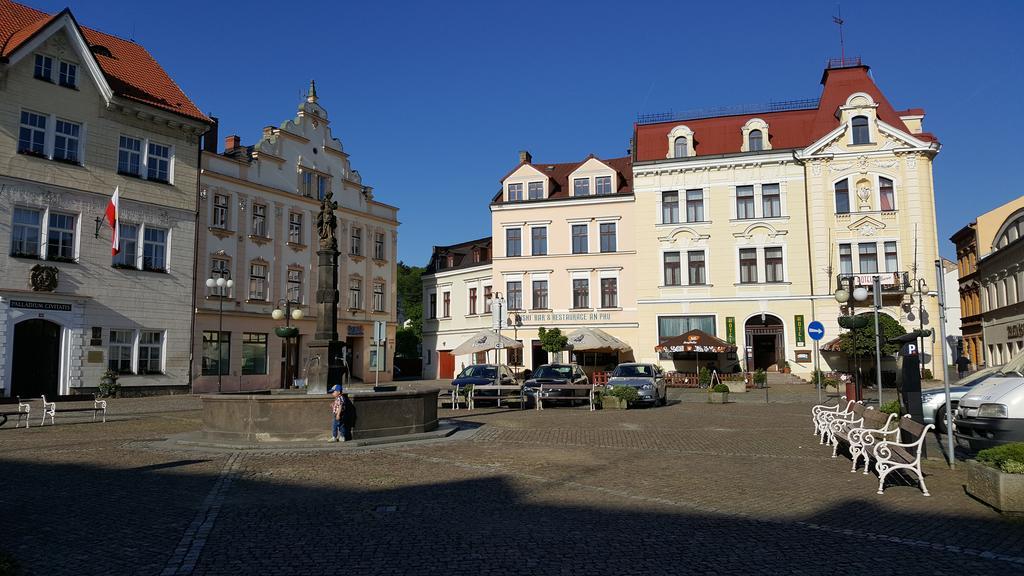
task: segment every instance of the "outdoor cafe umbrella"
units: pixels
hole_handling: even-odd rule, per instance
[[[474,335],[450,352],[456,356],[491,350],[498,348],[522,348],[523,345],[519,341],[499,335],[491,330],[484,329]]]
[[[697,356],[697,370],[699,373],[699,356],[701,352],[713,354],[718,354],[736,351],[738,347],[700,330],[695,329],[668,339],[655,347],[655,352],[673,354],[694,352]]]
[[[566,335],[567,344],[572,351],[611,352],[617,353],[631,350],[630,346],[621,340],[597,328],[585,327],[581,327]]]

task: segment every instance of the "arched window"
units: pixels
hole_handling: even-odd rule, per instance
[[[849,189],[848,180],[844,179],[836,182],[834,186],[835,194],[835,210],[837,214],[850,213],[849,194]]]
[[[750,151],[759,151],[763,150],[762,137],[762,132],[756,129],[750,131],[748,137],[749,146],[748,147]]]
[[[887,178],[879,177],[880,210],[885,211],[891,211],[895,210],[895,203],[893,181]]]
[[[853,140],[852,144],[866,144],[870,143],[870,138],[868,124],[868,118],[865,116],[855,116],[852,120],[852,128],[853,132],[852,136]]]
[[[685,137],[677,137],[674,141],[674,157],[679,158],[688,157],[688,139]]]

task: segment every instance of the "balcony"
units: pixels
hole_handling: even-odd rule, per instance
[[[910,286],[910,275],[908,271],[896,272],[860,273],[841,273],[836,276],[836,283],[832,291],[842,288],[850,290],[852,280],[852,288],[863,287],[867,289],[870,296],[873,289],[873,280],[875,276],[879,277],[883,296],[893,294],[903,295],[906,287]]]

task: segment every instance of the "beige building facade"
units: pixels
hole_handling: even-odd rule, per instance
[[[15,3],[0,3],[0,209],[0,396],[34,397],[95,390],[105,370],[116,371],[125,394],[188,391],[199,139],[211,122],[180,90],[141,45],[78,25],[68,9],[52,16]],[[112,255],[112,229],[101,220],[116,188],[119,192],[120,253]]]
[[[976,221],[977,243],[980,257],[977,262],[977,274],[974,280],[976,292],[980,295],[981,319],[986,364],[994,366],[1003,365],[1024,351],[1024,238],[1024,195],[978,217]]]
[[[328,361],[309,351],[316,324],[317,251],[319,244],[316,227],[321,198],[329,189],[337,203],[338,239],[339,338],[345,343],[350,376],[357,381],[392,381],[396,320],[397,208],[375,200],[372,188],[363,184],[360,174],[352,168],[349,156],[331,130],[329,119],[312,83],[293,120],[265,128],[259,142],[246,147],[236,135],[226,137],[223,152],[217,153],[215,138],[202,156],[199,222],[203,230],[198,245],[199,270],[195,284],[197,299],[193,374],[196,391],[260,389],[290,387],[312,370],[325,369]],[[275,331],[287,322],[271,318],[274,309],[303,312],[301,319],[286,319],[299,330],[296,337],[280,338]],[[372,342],[374,321],[387,322],[387,342],[378,349]],[[207,287],[205,279],[233,279],[233,288]]]

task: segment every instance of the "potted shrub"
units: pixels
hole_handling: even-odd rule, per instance
[[[723,404],[728,402],[729,390],[728,384],[719,383],[709,390],[707,402],[712,403]]]
[[[968,460],[968,475],[966,489],[969,494],[1003,513],[1024,514],[1024,443],[1016,442],[979,451],[975,460]]]
[[[611,390],[601,395],[602,409],[628,409],[629,403],[635,401],[639,398],[639,394],[636,388],[629,386],[614,386]]]
[[[791,368],[789,362],[784,360],[782,364],[782,367],[781,372],[787,374],[791,372]]]
[[[706,367],[700,367],[698,373],[698,383],[701,388],[706,388],[710,387],[712,379],[710,370]]]
[[[767,380],[767,374],[765,370],[761,369],[756,369],[753,375],[753,382],[757,388],[764,388],[766,384]]]
[[[116,397],[120,391],[120,386],[117,382],[119,375],[118,373],[109,369],[103,373],[99,382],[98,389],[99,396],[104,397]]]

